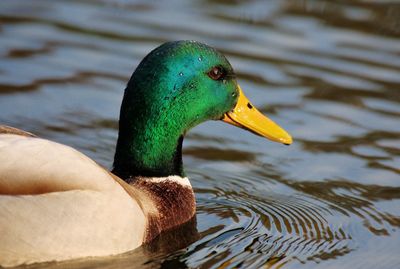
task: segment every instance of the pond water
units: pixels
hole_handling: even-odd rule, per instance
[[[58,264],[34,265],[35,268],[344,268],[400,268],[400,107],[400,5],[387,1],[231,1],[224,0],[170,1],[109,0],[99,1],[27,1],[1,0],[0,5],[0,122],[75,147],[106,167],[111,167],[117,135],[117,123],[124,86],[139,61],[151,50],[167,40],[194,39],[214,46],[226,55],[236,70],[240,84],[253,104],[276,121],[294,136],[294,144],[288,148],[219,122],[207,122],[191,130],[184,142],[184,165],[196,192],[197,204],[197,231],[185,228],[166,239],[117,257],[83,260]]]

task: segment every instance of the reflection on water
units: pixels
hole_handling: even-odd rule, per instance
[[[59,264],[34,265],[33,268],[182,268],[186,267],[215,268],[281,268],[315,267],[334,268],[394,268],[399,266],[400,188],[400,18],[400,4],[383,1],[247,1],[200,0],[196,1],[131,1],[127,0],[79,1],[41,1],[23,2],[3,0],[0,5],[0,122],[76,147],[105,166],[111,166],[117,132],[117,119],[124,85],[141,58],[154,47],[167,40],[194,39],[211,44],[226,54],[237,71],[241,85],[255,105],[280,123],[295,137],[295,143],[290,147],[283,147],[217,122],[203,124],[190,132],[184,144],[185,165],[197,195],[197,222],[167,234],[152,244],[120,256],[76,261]]]

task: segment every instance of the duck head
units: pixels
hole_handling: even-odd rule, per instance
[[[163,44],[148,54],[141,62],[132,75],[126,87],[121,107],[119,126],[119,134],[114,162],[114,173],[124,179],[133,178],[138,176],[151,177],[162,177],[172,175],[183,176],[182,159],[182,143],[184,135],[193,127],[207,120],[220,120],[245,129],[274,141],[289,145],[293,141],[289,134],[272,121],[259,112],[246,98],[237,82],[233,68],[225,57],[213,48],[201,43],[193,41],[177,41]]]

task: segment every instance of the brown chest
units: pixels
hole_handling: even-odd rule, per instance
[[[148,197],[152,200],[157,210],[157,213],[149,213],[147,217],[148,219],[148,227],[146,233],[145,242],[148,242],[156,237],[160,233],[185,223],[192,219],[195,214],[196,208],[194,192],[190,185],[184,185],[171,180],[167,180],[155,182],[148,180],[136,180],[130,184],[146,193]]]

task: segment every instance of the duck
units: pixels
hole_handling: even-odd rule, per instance
[[[195,126],[208,120],[219,120],[279,143],[288,145],[292,143],[292,137],[282,128],[255,108],[244,94],[238,83],[234,70],[225,56],[212,47],[197,41],[182,40],[164,43],[153,50],[140,62],[126,85],[120,111],[118,136],[112,169],[109,171],[72,147],[38,137],[32,133],[4,125],[0,126],[0,265],[6,267],[45,262],[57,262],[80,258],[108,256],[125,253],[151,241],[161,234],[195,218],[196,210],[195,194],[188,178],[184,172],[182,158],[182,145],[185,134]]]

